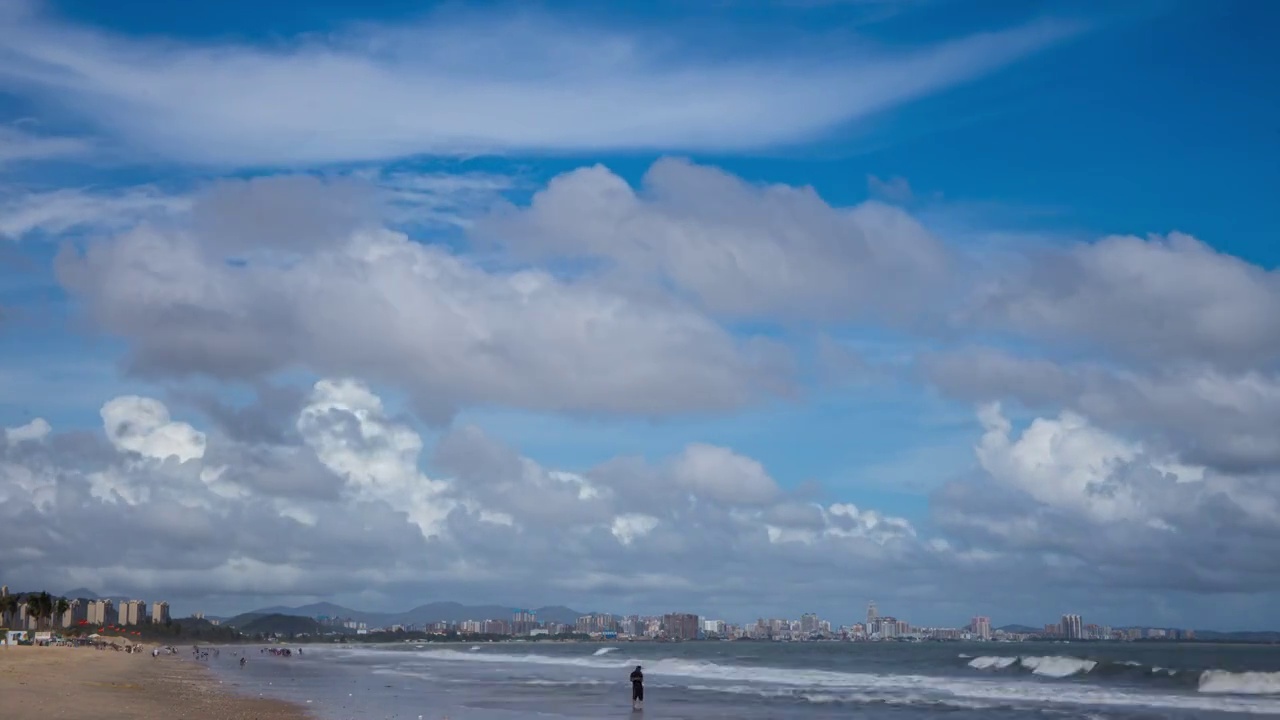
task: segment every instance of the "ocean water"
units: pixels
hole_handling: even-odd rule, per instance
[[[389,718],[435,720],[510,720],[514,718],[627,718],[651,720],[734,718],[739,720],[863,718],[872,719],[1009,720],[1027,718],[1098,720],[1133,720],[1280,717],[1280,647],[1194,644],[939,643],[935,644],[760,643],[744,642],[565,644],[508,642],[487,644],[305,645],[301,656],[273,657],[248,646],[223,648],[220,657],[210,660],[222,681],[241,693],[301,702],[324,720]],[[637,663],[645,667],[646,703],[642,714],[632,716],[627,676]],[[240,653],[249,657],[244,669],[237,667]]]

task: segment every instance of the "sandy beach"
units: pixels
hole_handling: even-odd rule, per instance
[[[237,697],[221,685],[200,662],[177,655],[132,654],[88,648],[48,647],[0,647],[0,716],[8,720],[120,720],[142,718],[215,718],[233,720],[303,720],[312,717],[299,707],[275,700]]]

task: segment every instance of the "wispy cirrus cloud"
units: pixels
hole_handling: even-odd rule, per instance
[[[20,126],[12,125],[0,125],[0,168],[16,162],[72,157],[87,154],[92,148],[91,143],[81,138],[44,135],[30,132]]]
[[[421,154],[454,155],[477,152],[660,149],[744,150],[810,139],[834,127],[988,73],[1080,31],[1079,24],[1050,20],[893,52],[870,47],[780,49],[769,56],[709,53],[703,41],[676,33],[650,33],[573,25],[537,14],[512,15],[497,22],[437,14],[409,27],[365,25],[326,37],[303,36],[274,47],[138,39],[69,24],[32,11],[12,16],[0,31],[0,88],[37,98],[96,125],[133,148],[176,160],[223,166],[302,164],[370,160]]]

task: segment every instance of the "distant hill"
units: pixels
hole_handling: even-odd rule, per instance
[[[257,614],[289,614],[310,617],[324,616],[333,617],[354,617],[358,614],[369,614],[327,602],[320,602],[296,607],[274,606],[253,611]]]
[[[324,602],[295,607],[275,606],[259,609],[236,617],[240,618],[250,615],[291,615],[312,618],[320,616],[348,618],[375,627],[397,624],[425,625],[434,622],[458,622],[466,620],[511,619],[514,610],[512,606],[487,605],[471,606],[455,602],[438,602],[421,605],[407,611],[395,613],[366,612]],[[584,613],[562,606],[550,606],[533,609],[539,621],[546,621],[571,624]]]
[[[224,624],[234,628],[245,635],[263,634],[292,635],[320,635],[334,630],[321,625],[312,618],[293,615],[246,613],[227,620]]]
[[[1042,632],[1043,628],[1038,628],[1017,624],[1009,624],[996,629],[1009,633],[1025,634]]]

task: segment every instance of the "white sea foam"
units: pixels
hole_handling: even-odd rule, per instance
[[[604,656],[619,649],[615,647],[606,647],[596,650],[593,654],[593,656]]]
[[[977,669],[1001,669],[1009,667],[1018,661],[1018,657],[984,656],[972,659],[967,666]]]
[[[1280,695],[1280,672],[1232,672],[1221,670],[1207,670],[1200,675],[1198,692],[1206,693],[1251,695]]]
[[[1049,677],[1059,678],[1088,673],[1097,665],[1095,661],[1072,657],[1058,656],[1045,656],[1043,657],[1021,657],[1020,664],[1025,668],[1032,670],[1033,674]]]
[[[724,688],[747,688],[757,694],[779,693],[821,695],[846,698],[846,702],[888,701],[887,696],[894,695],[915,697],[912,702],[954,705],[984,702],[1049,704],[1103,707],[1143,707],[1271,715],[1280,715],[1280,698],[1258,697],[1233,697],[1228,693],[1207,697],[1106,687],[1095,684],[1071,684],[934,676],[861,673],[811,669],[732,665],[674,658],[644,660],[646,676],[679,678],[702,681],[698,686],[722,692],[736,692]],[[634,660],[611,660],[609,656],[556,656],[533,654],[468,653],[444,649],[412,653],[415,659],[442,662],[499,663],[588,668],[600,671],[617,671],[636,664]],[[378,654],[385,660],[395,660],[390,651],[369,650],[354,652]],[[1092,661],[1065,657],[1077,670]],[[1054,667],[1044,657],[1036,665]]]
[[[470,653],[471,652],[477,652],[481,650],[481,646],[473,646],[469,648]]]
[[[961,653],[957,656],[962,659],[968,659],[974,657],[966,653]]]
[[[845,703],[854,704],[873,703],[900,706],[927,705],[941,705],[969,709],[990,709],[1007,706],[1007,704],[967,700],[951,697],[930,696],[922,693],[895,691],[891,693],[863,692],[814,692],[801,689],[770,689],[757,686],[731,685],[708,686],[704,685],[689,685],[686,689],[694,691],[751,695],[773,699],[782,698],[797,699],[816,704],[828,704]]]
[[[1142,667],[1143,663],[1136,661],[1121,661],[1117,664],[1133,667]]]
[[[568,680],[530,679],[528,680],[520,681],[520,684],[532,686],[547,686],[551,687],[570,686],[587,686],[614,685],[619,683],[603,680],[584,679]]]

